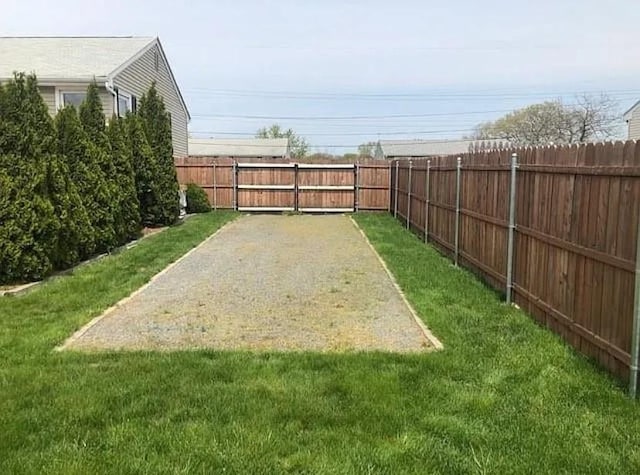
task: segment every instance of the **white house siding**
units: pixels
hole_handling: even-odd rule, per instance
[[[58,94],[57,90],[86,90],[89,85],[88,81],[85,85],[78,85],[78,83],[68,84],[62,83],[56,86],[50,85],[39,86],[40,92],[49,110],[49,112],[53,117],[57,112],[57,102],[56,95]],[[114,102],[113,95],[103,87],[99,87],[99,94],[103,107],[103,111],[107,120],[110,119],[114,111]]]
[[[55,86],[40,86],[39,89],[42,97],[48,108],[50,115],[54,116],[56,112]]]
[[[147,91],[155,79],[157,89],[171,115],[174,156],[183,157],[188,155],[188,137],[187,126],[188,118],[180,100],[179,93],[174,86],[168,66],[164,61],[157,45],[155,45],[113,78],[113,83],[122,93],[135,95],[139,102],[142,95]],[[155,57],[157,53],[158,68],[155,67]]]
[[[633,113],[631,117],[628,122],[628,140],[636,139],[634,140],[640,140],[640,107],[638,107]]]

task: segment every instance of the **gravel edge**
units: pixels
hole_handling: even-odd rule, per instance
[[[351,215],[349,215],[349,219],[362,236],[383,267],[392,284],[400,295],[403,301],[409,310],[416,324],[420,329],[426,338],[432,345],[432,350],[440,350],[444,349],[444,346],[440,340],[435,336],[418,315],[408,300],[405,294],[392,274],[383,258],[379,255],[377,251],[370,241],[365,233]]]
[[[122,299],[94,318],[88,323],[75,332],[63,342],[63,344],[55,347],[54,351],[58,352],[63,351],[67,351],[69,346],[84,335],[87,331],[108,315],[143,291],[153,283],[158,278],[167,272],[198,249],[216,236],[220,232],[227,227],[237,221],[237,217],[225,223],[213,233],[194,247],[153,276],[149,281],[137,289],[126,297]]]

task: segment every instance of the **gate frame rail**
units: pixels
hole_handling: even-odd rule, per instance
[[[340,213],[358,211],[358,163],[344,164],[345,163],[328,164],[300,163],[296,162],[290,163],[240,162],[234,161],[233,174],[233,193],[234,199],[233,208],[238,211],[257,212],[262,211],[269,212],[273,211],[314,212],[333,212]],[[299,193],[305,191],[353,191],[353,206],[341,208],[299,207]],[[286,206],[282,207],[276,206],[239,206],[238,190],[271,191],[292,191],[294,195],[294,207]],[[299,185],[299,169],[306,170],[313,169],[354,170],[354,185]],[[238,176],[241,169],[274,169],[291,168],[294,172],[294,184],[239,184]]]

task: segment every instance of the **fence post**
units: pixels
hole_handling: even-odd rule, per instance
[[[359,185],[359,162],[356,161],[354,169],[354,212],[358,212],[358,207]]]
[[[217,210],[217,197],[216,178],[216,164],[217,163],[213,162],[213,206],[214,210]]]
[[[636,252],[635,277],[634,310],[631,349],[629,395],[635,399],[637,392],[639,363],[640,357],[640,219],[638,225],[638,229],[636,237]]]
[[[395,185],[395,189],[394,210],[394,218],[397,218],[398,206],[398,196],[399,174],[399,161],[396,160],[396,164]]]
[[[389,162],[388,173],[389,176],[388,181],[388,210],[390,214],[391,212],[391,196],[393,191],[392,174],[392,166],[391,162]]]
[[[456,266],[458,266],[459,246],[459,232],[460,210],[461,179],[461,175],[462,167],[461,163],[462,161],[461,157],[457,157],[456,174],[456,197],[455,220],[455,226],[454,249],[454,262]]]
[[[294,211],[298,213],[299,207],[299,182],[298,163],[294,163],[293,171],[294,173]]]
[[[506,300],[507,304],[512,304],[513,275],[513,261],[514,247],[515,223],[516,191],[516,179],[518,163],[517,162],[517,154],[513,153],[511,157],[510,180],[509,214],[507,253],[506,286]]]
[[[406,228],[410,230],[410,226],[411,220],[410,221],[411,208],[411,202],[412,180],[412,170],[413,164],[410,159],[408,166],[408,176],[407,199],[407,205]]]
[[[233,189],[232,208],[235,210],[239,209],[238,208],[238,192],[237,173],[238,169],[236,160],[233,161],[232,180]]]
[[[428,158],[426,167],[425,190],[425,223],[424,242],[427,243],[428,241],[429,217],[430,197],[430,168],[431,160]]]

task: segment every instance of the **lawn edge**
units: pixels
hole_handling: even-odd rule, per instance
[[[349,219],[362,236],[369,247],[382,265],[388,277],[395,288],[400,295],[403,301],[409,310],[415,322],[429,342],[433,345],[433,350],[440,350],[444,349],[444,345],[431,331],[417,313],[407,298],[404,292],[398,283],[384,260],[377,251],[366,234],[353,217],[354,216],[349,215]]]
[[[179,263],[215,237],[219,233],[233,223],[237,221],[237,217],[226,222],[196,246],[191,249],[174,261],[170,263],[163,269],[151,277],[149,281],[116,303],[94,318],[67,338],[62,344],[55,347],[54,351],[60,352],[65,350],[79,339],[89,330],[100,321],[118,308],[132,299],[137,295],[143,291],[161,276],[170,270]]]
[[[0,291],[0,297],[7,296],[15,296],[23,294],[36,288],[36,287],[62,277],[69,276],[75,271],[80,269],[88,265],[99,261],[106,257],[114,255],[137,246],[142,241],[148,238],[156,235],[167,230],[171,226],[163,226],[156,232],[141,236],[134,240],[130,241],[107,252],[95,255],[85,260],[80,262],[69,268],[57,271],[40,280],[19,285],[7,290]]]

